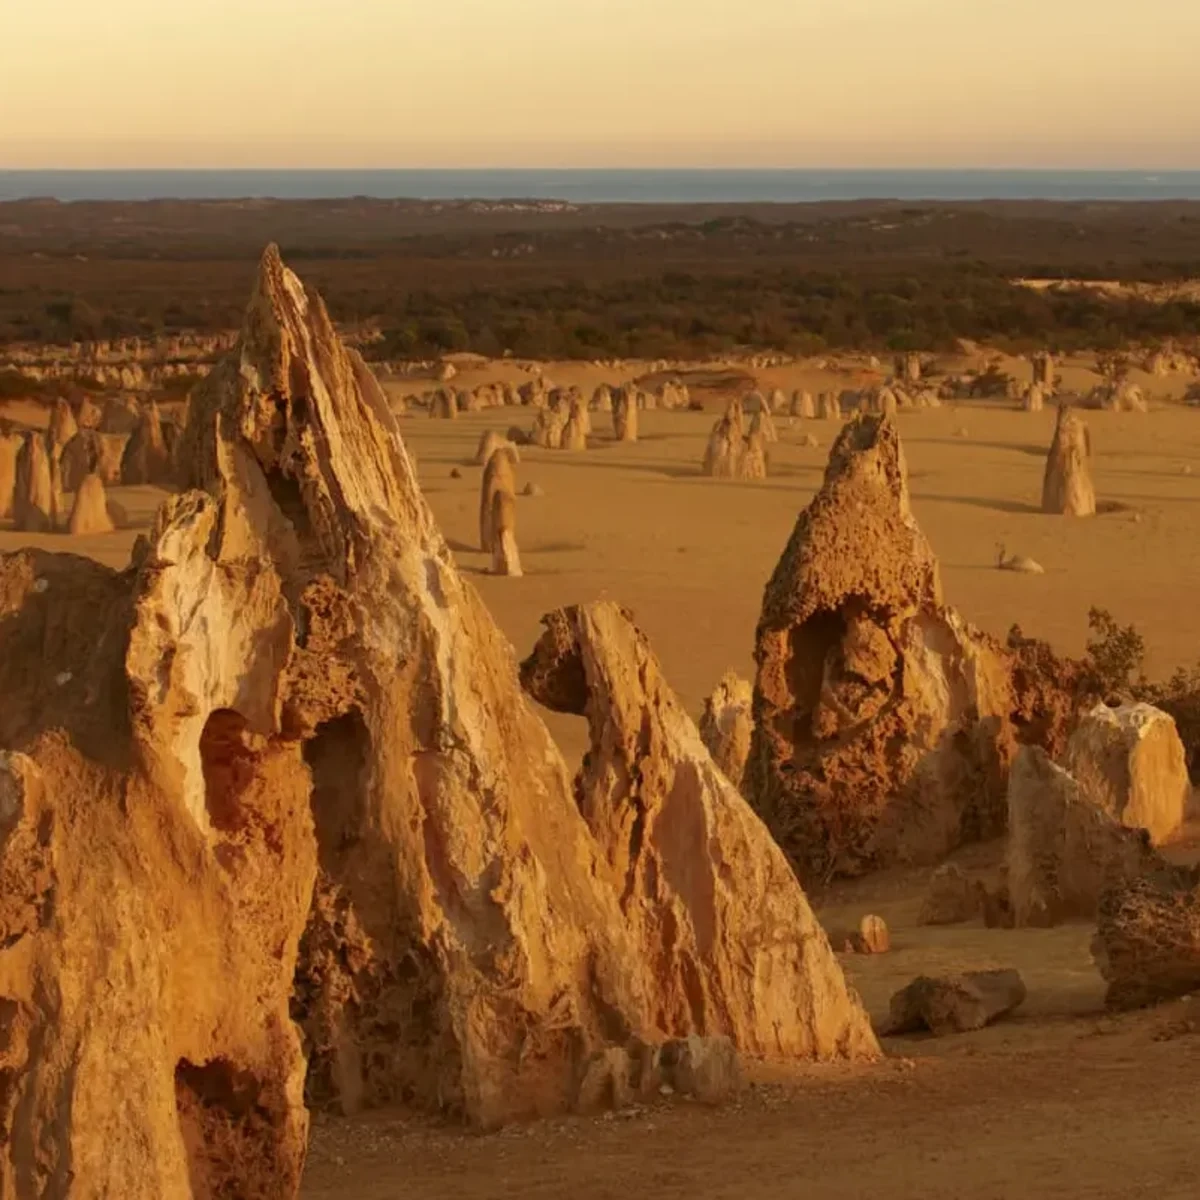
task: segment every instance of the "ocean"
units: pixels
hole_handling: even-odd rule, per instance
[[[0,170],[0,201],[48,197],[63,201],[126,201],[160,199],[225,200],[256,198],[299,199],[371,198],[433,200],[559,200],[574,203],[757,203],[873,199],[972,201],[977,200],[1095,200],[1099,201],[1200,200],[1200,171],[892,170],[733,169],[729,170],[579,169],[403,170],[188,170],[42,171]]]

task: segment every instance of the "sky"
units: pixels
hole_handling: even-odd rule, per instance
[[[1183,0],[103,0],[0,0],[0,43],[7,49],[0,87],[0,168],[253,167],[1108,167],[1200,169],[1200,115],[1194,55],[1200,43],[1200,1]]]

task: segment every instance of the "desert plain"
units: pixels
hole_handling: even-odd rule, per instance
[[[886,920],[891,948],[882,954],[837,953],[838,962],[877,1028],[885,1024],[892,995],[916,976],[1010,967],[1020,971],[1028,996],[1015,1012],[986,1028],[952,1037],[884,1036],[882,1061],[799,1065],[747,1062],[748,1088],[716,1107],[663,1091],[617,1111],[514,1123],[494,1132],[468,1133],[401,1104],[348,1116],[314,1113],[301,1195],[306,1197],[609,1198],[636,1192],[649,1197],[954,1197],[1169,1198],[1195,1196],[1195,1073],[1200,1064],[1200,1016],[1190,995],[1136,1012],[1110,1012],[1091,950],[1095,920],[1066,920],[1050,928],[988,928],[980,916],[946,926],[920,923],[931,868],[922,864],[813,883],[807,893],[825,930],[852,928],[869,912]],[[439,387],[438,371],[452,364],[455,388],[525,383],[534,376],[584,394],[662,375],[661,361],[510,360],[449,352],[427,373],[379,375],[429,507],[460,573],[481,598],[520,661],[535,647],[543,614],[571,605],[609,599],[627,608],[656,651],[666,678],[695,719],[724,672],[755,678],[755,635],[766,585],[800,514],[819,491],[841,423],[777,413],[766,480],[712,479],[700,470],[711,430],[729,401],[749,392],[823,392],[877,384],[890,370],[865,353],[672,360],[668,373],[689,383],[692,408],[639,412],[637,442],[616,441],[606,413],[594,412],[586,450],[571,452],[523,444],[516,469],[521,578],[497,577],[479,543],[480,466],[473,460],[485,431],[529,430],[534,414],[529,407],[494,407],[437,420],[411,398]],[[1200,611],[1191,598],[1200,570],[1195,526],[1200,496],[1200,413],[1186,401],[1197,374],[1135,369],[1125,376],[1148,397],[1148,412],[1086,411],[1098,513],[1078,520],[1041,511],[1042,476],[1055,425],[1054,404],[1030,413],[1009,398],[947,398],[936,408],[904,409],[892,417],[902,442],[914,515],[938,559],[947,603],[1000,642],[1014,625],[1068,656],[1083,656],[1093,605],[1137,626],[1145,641],[1145,670],[1156,679],[1200,661]],[[0,552],[29,547],[81,555],[121,570],[171,491],[148,485],[109,487],[122,516],[114,532],[73,537],[0,527]],[[979,345],[924,355],[939,377],[988,361],[1022,383],[1029,381],[1029,357]],[[539,709],[569,768],[577,768],[590,744],[584,719]],[[1095,352],[1060,355],[1060,393],[1086,397],[1105,377]],[[969,872],[989,876],[1005,857],[1003,838],[964,845],[949,857]],[[45,429],[50,409],[36,397],[0,402],[0,416],[20,429]],[[1200,827],[1189,818],[1160,851],[1172,863],[1200,860]],[[1001,554],[1029,556],[1044,568],[1040,575],[998,569]]]

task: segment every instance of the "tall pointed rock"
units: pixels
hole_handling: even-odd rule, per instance
[[[959,843],[1001,831],[1005,816],[1005,770],[1012,748],[1010,679],[1001,651],[944,604],[936,557],[912,515],[901,441],[891,417],[860,416],[846,425],[833,447],[822,487],[800,518],[766,589],[756,639],[755,730],[743,788],[805,879],[857,873],[891,862],[934,862]]]

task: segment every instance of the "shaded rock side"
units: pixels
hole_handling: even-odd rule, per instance
[[[1095,918],[1105,888],[1135,877],[1158,862],[1143,831],[1126,828],[1097,804],[1068,772],[1054,764],[1042,749],[1025,745],[1019,749],[1011,768],[1008,788],[1009,832],[1007,851],[1007,881],[1015,926],[1050,926],[1072,918]]]
[[[270,248],[264,257],[237,349],[193,394],[182,462],[193,466],[192,482],[223,497],[219,548],[244,564],[263,564],[280,575],[295,626],[286,690],[278,701],[278,726],[300,742],[311,773],[320,867],[312,915],[303,941],[293,1011],[304,1029],[310,1057],[309,1092],[314,1101],[349,1108],[397,1099],[484,1125],[570,1108],[580,1064],[596,1049],[648,1031],[643,970],[616,903],[614,883],[574,803],[565,766],[545,726],[522,694],[513,653],[473,589],[465,584],[426,504],[384,394],[364,362],[340,342],[320,297],[306,288]]]
[[[786,860],[763,825],[708,755],[696,727],[667,683],[644,635],[618,605],[601,602],[555,611],[543,619],[547,630],[521,669],[522,682],[534,697],[554,710],[587,715],[591,745],[574,787],[579,806],[620,888],[621,907],[640,952],[653,967],[651,1002],[655,1026],[671,1036],[727,1036],[740,1052],[776,1058],[826,1058],[872,1056],[877,1046],[857,996],[849,989],[828,942]]]
[[[894,862],[935,863],[962,842],[994,835],[1004,827],[1006,766],[1012,750],[1011,689],[1003,651],[943,603],[937,563],[910,510],[902,449],[892,418],[859,416],[844,427],[832,450],[822,489],[803,513],[766,589],[757,632],[753,743],[745,778],[746,793],[805,879],[857,873]]]
[[[712,694],[706,699],[698,727],[702,741],[718,767],[734,785],[740,785],[750,748],[753,726],[752,706],[753,702],[753,690],[751,684],[731,671],[726,673]]]
[[[1183,821],[1191,791],[1184,747],[1173,718],[1149,704],[1139,703],[1112,708],[1101,703],[1084,714],[1068,741],[1062,764],[1095,803],[1127,827],[1147,829],[1153,845],[1160,845],[1177,832]]]
[[[1107,983],[1106,1006],[1116,1010],[1135,1009],[1200,991],[1200,868],[1162,865],[1106,891],[1101,899],[1092,952],[1097,966]]]
[[[44,435],[35,431],[27,431],[15,459],[15,478],[12,507],[15,528],[22,532],[39,533],[52,532],[57,526],[62,507],[57,466],[50,453]]]
[[[142,411],[138,423],[124,449],[121,465],[121,482],[125,485],[146,485],[167,486],[173,484],[175,473],[170,449],[167,444],[164,428],[157,404],[152,401]]]
[[[17,460],[24,440],[20,434],[0,432],[0,519],[13,515],[13,510],[17,473]]]

